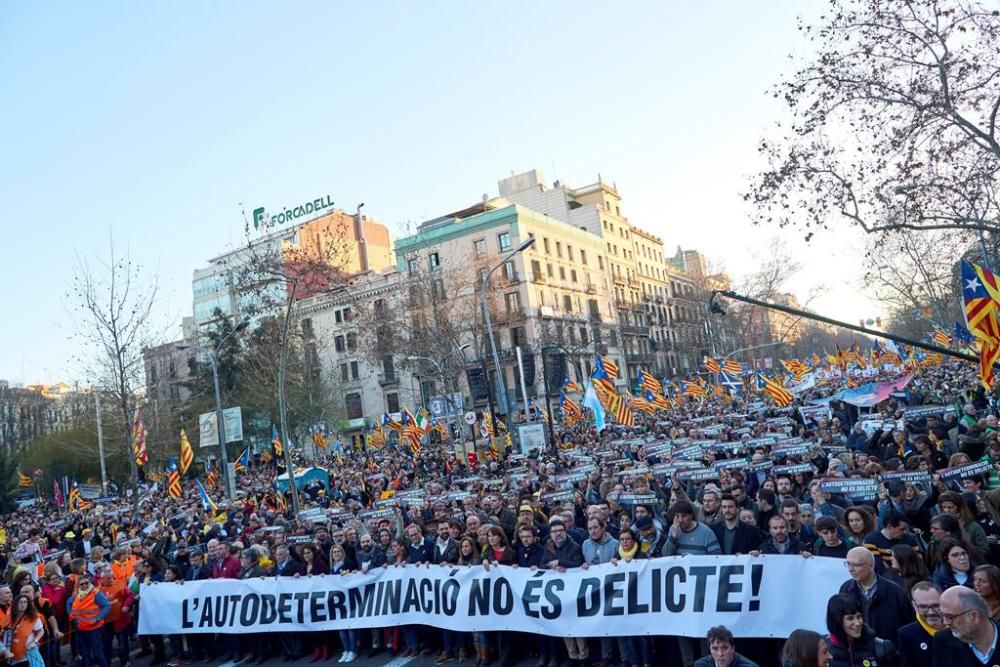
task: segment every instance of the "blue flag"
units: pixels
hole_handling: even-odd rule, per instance
[[[583,406],[592,409],[594,413],[595,422],[595,426],[599,432],[606,428],[606,421],[604,408],[601,404],[596,394],[592,381],[589,382],[583,398]]]

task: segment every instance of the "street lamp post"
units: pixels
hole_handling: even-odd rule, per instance
[[[449,394],[445,375],[441,366],[436,360],[428,356],[416,355],[407,356],[408,361],[419,361],[421,360],[430,362],[435,368],[442,382],[442,388],[445,395],[446,405],[452,406],[451,414],[446,415],[446,423],[448,423],[450,432],[452,422],[451,417],[453,416],[454,408]]]
[[[249,320],[244,319],[230,332],[225,336],[212,348],[206,346],[178,343],[174,348],[181,350],[193,348],[206,353],[208,355],[212,371],[215,397],[217,429],[219,440],[224,487],[224,497],[230,498],[230,484],[235,487],[234,481],[230,479],[228,466],[229,462],[227,450],[220,385],[218,375],[218,353],[227,341],[235,334],[248,326]]]
[[[486,297],[486,290],[490,276],[495,271],[516,255],[531,246],[535,241],[534,237],[529,237],[516,248],[505,256],[484,275],[481,286],[480,295],[480,300],[491,348],[497,378],[498,388],[503,400],[502,406],[507,406],[506,388],[497,349],[495,337]]]
[[[456,407],[452,399],[452,394],[449,390],[447,382],[447,378],[440,363],[432,357],[420,355],[409,355],[406,360],[413,361],[417,361],[422,360],[430,362],[435,368],[441,379],[442,385],[442,389],[447,406],[450,406],[450,414],[446,415],[446,422],[449,426],[449,433],[451,433],[451,427],[454,422]],[[471,345],[465,344],[457,347],[457,351],[462,355],[463,365],[465,361],[464,351]],[[451,357],[454,352],[445,357],[446,359]]]

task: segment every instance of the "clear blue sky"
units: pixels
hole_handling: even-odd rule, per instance
[[[65,295],[77,257],[106,253],[109,232],[145,266],[159,274],[163,295],[157,313],[163,323],[176,322],[191,309],[190,272],[242,237],[239,201],[274,209],[329,193],[346,210],[360,202],[392,230],[496,194],[496,180],[512,172],[540,167],[548,177],[577,185],[594,181],[598,172],[619,185],[630,220],[663,236],[667,246],[698,247],[737,275],[751,268],[748,249],[761,246],[773,231],[750,228],[739,195],[757,162],[755,143],[782,109],[763,92],[789,66],[786,55],[802,46],[794,23],[801,2],[733,2],[624,4],[618,7],[599,2],[147,3],[5,3],[0,18],[0,143],[3,147],[2,279],[6,322],[0,330],[0,377],[22,382],[83,381],[71,359],[79,349],[66,325]],[[810,248],[790,239],[810,268],[797,290],[803,294],[814,281],[842,283],[851,279],[846,241],[820,235]],[[827,300],[835,314],[853,319],[867,315],[842,284]]]

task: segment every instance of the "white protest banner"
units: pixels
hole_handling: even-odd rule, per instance
[[[408,625],[428,625],[462,632],[511,630],[552,636],[595,637],[667,634],[702,638],[710,627],[723,624],[738,637],[786,637],[797,627],[823,631],[826,603],[848,576],[841,559],[773,555],[769,556],[693,556],[651,559],[560,572],[498,566],[485,570],[481,566],[389,567],[346,576],[201,581],[142,585],[139,634],[243,633],[317,631]]]

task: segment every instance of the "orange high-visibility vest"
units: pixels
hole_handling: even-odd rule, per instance
[[[35,620],[25,617],[24,616],[12,630],[11,646],[10,649],[14,656],[11,663],[17,663],[26,660],[27,643],[34,631]]]
[[[100,589],[107,599],[110,605],[110,609],[104,620],[107,624],[119,619],[122,614],[122,609],[125,599],[126,581],[115,579],[109,583],[100,585]]]
[[[96,602],[96,597],[99,591],[95,586],[90,593],[83,597],[76,595],[74,596],[69,619],[77,621],[77,628],[81,631],[90,631],[100,629],[103,625],[103,619],[100,618],[100,608]]]
[[[136,559],[134,555],[131,555],[124,563],[120,563],[114,560],[111,564],[115,579],[128,581],[127,580],[132,576]]]

